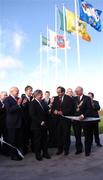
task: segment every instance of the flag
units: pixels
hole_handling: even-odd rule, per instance
[[[65,17],[63,17],[63,13],[62,11],[58,9],[59,14],[60,18],[60,29],[64,31],[64,23],[65,25],[65,30],[67,31],[66,18],[66,15],[64,15]],[[65,24],[64,22],[65,19]]]
[[[58,47],[56,48],[70,48],[69,44],[69,40],[68,42],[65,37],[63,35],[59,34],[58,34],[55,32],[49,29],[49,37],[50,43],[50,47],[54,48]]]
[[[47,45],[49,46],[50,44],[49,40],[44,36],[42,36],[42,45],[48,46]]]
[[[76,26],[76,18],[75,14],[67,9],[65,9],[65,28],[66,32],[72,33],[75,34],[77,33]],[[78,33],[81,38],[87,41],[91,41],[91,38],[86,29],[86,23],[83,21],[78,18],[80,17],[77,17],[78,25]],[[61,23],[60,28],[62,30],[64,30],[64,22],[63,13],[59,10],[60,19]]]
[[[94,8],[93,6],[86,1],[84,0],[79,0],[80,10],[80,19],[91,25],[93,28],[100,32],[102,30],[101,25],[100,14],[101,16],[102,11],[99,10]]]

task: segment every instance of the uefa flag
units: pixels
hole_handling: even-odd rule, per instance
[[[68,48],[70,48],[69,43],[65,38],[63,35],[59,34],[58,34],[50,29],[49,28],[49,33],[50,47],[53,48],[57,48],[55,47],[63,49],[64,48],[70,49]]]
[[[86,1],[84,0],[79,0],[80,10],[80,19],[91,25],[93,28],[100,32],[102,30],[101,25],[100,14],[101,16],[102,11],[99,10],[94,8],[93,6]]]

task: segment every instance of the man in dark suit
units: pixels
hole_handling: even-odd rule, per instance
[[[45,91],[45,93],[43,101],[46,106],[48,106],[49,110],[48,119],[48,143],[49,147],[55,147],[57,143],[56,143],[55,139],[56,141],[55,136],[55,121],[52,117],[51,113],[52,99],[51,97],[50,99],[50,91]]]
[[[4,100],[4,104],[6,109],[6,125],[8,137],[8,143],[9,143],[14,146],[18,148],[20,151],[22,148],[22,137],[21,133],[22,134],[21,130],[22,124],[23,123],[22,120],[22,110],[20,104],[21,106],[21,99],[18,98],[19,90],[17,87],[12,87],[10,90],[10,95]],[[10,148],[10,153],[12,161],[13,160],[22,160],[22,159],[18,154],[16,150],[12,148]]]
[[[7,96],[7,92],[3,91],[1,92],[0,93],[0,138],[2,135],[5,141],[6,135],[5,121],[6,117],[6,110],[4,105],[4,101]],[[3,151],[5,146],[4,144],[1,148],[1,142],[0,144],[0,152],[5,153]]]
[[[100,106],[98,101],[92,99],[94,99],[94,93],[90,92],[88,94],[91,99],[92,108],[91,113],[91,117],[95,117],[99,118],[99,114],[98,111],[100,110]],[[99,122],[101,121],[94,121],[92,124],[93,134],[95,138],[95,141],[98,147],[102,147],[101,142],[100,144],[99,131]]]
[[[45,96],[43,100],[45,104],[46,103],[49,107],[50,103],[50,91],[46,91],[45,94]]]
[[[32,93],[33,89],[32,87],[28,85],[28,86],[25,87],[25,93],[24,95],[23,93],[21,97],[23,102],[25,99],[25,104],[24,102],[22,106],[23,114],[23,119],[24,117],[23,126],[23,153],[26,154],[27,154],[29,147],[29,139],[32,139],[31,135],[30,126],[31,121],[29,113],[29,105],[32,99]],[[33,152],[33,147],[32,150]]]
[[[52,105],[52,112],[55,119],[56,117],[57,121],[57,146],[58,150],[56,154],[58,155],[62,153],[63,153],[63,149],[64,151],[64,155],[68,155],[69,151],[70,143],[71,125],[71,120],[68,119],[62,116],[62,115],[67,116],[69,116],[73,114],[73,102],[72,98],[66,95],[65,94],[65,89],[63,87],[59,87],[58,86],[57,91],[58,96],[54,97],[54,101]]]
[[[89,97],[84,95],[83,92],[83,88],[81,87],[77,87],[75,91],[77,96],[74,99],[74,116],[79,116],[80,120],[81,121],[74,121],[73,123],[73,127],[76,140],[76,154],[78,154],[82,153],[83,147],[81,139],[82,128],[83,129],[85,140],[85,155],[88,156],[90,155],[92,143],[92,136],[93,138],[92,129],[91,122],[83,122],[84,118],[89,117],[91,117],[91,101]]]
[[[34,142],[33,143],[35,151],[36,159],[38,160],[42,160],[43,157],[47,158],[48,160],[50,157],[49,153],[48,155],[47,139],[47,124],[48,116],[48,112],[47,107],[49,106],[45,106],[44,102],[42,102],[42,98],[43,94],[41,90],[36,90],[33,95],[34,97],[34,98],[30,103],[29,112],[30,110],[31,123],[31,127],[33,139]],[[43,151],[43,155],[42,157],[41,151]]]

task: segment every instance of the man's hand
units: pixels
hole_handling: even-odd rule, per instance
[[[82,114],[79,116],[80,120],[83,120],[84,119],[84,115]]]
[[[54,101],[54,97],[53,96],[50,100],[51,105]]]
[[[58,115],[63,115],[63,112],[62,111],[58,111]]]
[[[45,124],[45,122],[43,120],[41,123],[41,126],[44,126]]]
[[[27,101],[26,97],[22,102],[22,104],[25,104]]]
[[[54,115],[57,115],[58,113],[58,111],[56,109],[54,112]]]
[[[20,106],[22,102],[22,98],[20,98],[17,100],[17,104]]]

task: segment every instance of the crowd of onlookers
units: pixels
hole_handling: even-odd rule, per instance
[[[99,115],[98,112],[100,110],[100,106],[98,101],[94,100],[94,94],[91,92],[88,93],[88,95],[84,95],[83,88],[79,86],[75,89],[75,94],[71,88],[69,88],[65,92],[65,88],[60,86],[56,89],[58,95],[50,98],[50,92],[46,91],[43,96],[43,91],[38,89],[33,92],[33,88],[30,86],[26,86],[24,94],[19,97],[19,89],[16,87],[11,87],[9,93],[5,92],[4,91],[0,92],[0,138],[1,141],[0,146],[0,154],[7,155],[5,156],[10,156],[12,160],[22,160],[22,156],[18,153],[17,149],[24,155],[31,151],[35,154],[36,159],[40,161],[44,158],[50,159],[51,157],[48,151],[48,146],[49,148],[53,147],[57,148],[56,155],[64,154],[66,157],[69,153],[71,141],[71,126],[75,137],[75,146],[76,150],[75,154],[77,155],[83,152],[83,148],[82,135],[84,136],[84,148],[85,156],[89,156],[91,154],[91,150],[93,142],[93,135],[95,138],[95,142],[97,146],[102,147],[99,136]],[[78,121],[72,119],[72,115],[74,117],[78,117],[79,119]],[[88,117],[92,117],[91,121],[84,121]],[[93,119],[97,118],[98,120],[93,120]],[[4,144],[2,141],[3,138]]]

